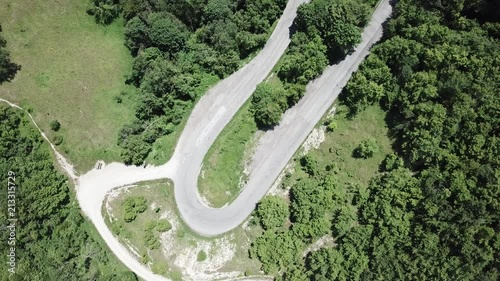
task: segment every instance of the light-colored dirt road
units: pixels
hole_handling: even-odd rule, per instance
[[[251,164],[249,181],[237,199],[225,208],[215,209],[207,207],[198,196],[197,180],[204,157],[217,136],[245,101],[250,97],[256,86],[266,77],[285,50],[289,43],[289,28],[296,14],[297,7],[308,0],[290,0],[275,30],[264,48],[251,62],[235,73],[212,88],[197,104],[192,113],[180,138],[172,159],[166,165],[145,168],[113,163],[105,166],[99,170],[95,169],[76,179],[77,197],[82,210],[89,218],[115,255],[131,270],[146,281],[164,281],[168,279],[153,273],[146,267],[137,261],[131,253],[116,239],[106,225],[101,213],[101,207],[107,193],[114,188],[141,181],[165,178],[172,178],[175,184],[175,199],[184,221],[195,231],[204,235],[217,235],[228,231],[239,225],[252,211],[257,203],[271,186],[280,172],[323,115],[333,103],[353,72],[368,53],[369,47],[382,36],[382,22],[389,17],[391,10],[388,0],[381,1],[362,35],[362,41],[353,54],[337,65],[329,67],[321,77],[308,85],[306,94],[296,106],[286,112],[281,123],[273,130],[267,132],[261,137]],[[58,161],[66,170],[72,178],[76,178],[66,160],[56,151]]]

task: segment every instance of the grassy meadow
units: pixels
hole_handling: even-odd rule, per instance
[[[346,117],[347,111],[344,106],[337,106],[337,111],[332,120],[337,124],[337,128],[332,131],[325,131],[325,140],[321,144],[318,149],[312,149],[308,152],[318,163],[320,167],[326,167],[326,165],[331,165],[336,174],[336,177],[341,187],[359,186],[366,187],[373,176],[378,172],[380,164],[387,154],[393,153],[392,143],[388,135],[388,129],[385,121],[386,113],[381,109],[379,105],[374,105],[368,107],[351,119]],[[378,152],[374,153],[373,157],[365,159],[356,157],[352,154],[362,141],[370,138],[375,139],[379,148]],[[299,174],[304,172],[298,169],[295,169]]]
[[[251,156],[251,151],[256,141],[255,133],[257,132],[257,126],[254,120],[253,115],[250,111],[250,102],[246,102],[233,118],[226,126],[217,138],[205,157],[201,174],[198,179],[198,189],[202,197],[213,207],[221,207],[232,200],[237,197],[241,188],[240,181],[244,181],[245,176],[243,172],[245,167],[245,163]]]
[[[114,161],[119,160],[119,148],[116,143],[119,129],[133,119],[134,95],[133,88],[125,85],[125,78],[131,67],[132,58],[124,44],[123,23],[120,19],[108,26],[102,26],[95,23],[93,17],[86,14],[87,2],[76,0],[42,1],[16,0],[0,0],[0,21],[13,61],[23,67],[11,83],[5,83],[0,86],[0,96],[29,109],[42,130],[52,139],[57,135],[62,136],[63,141],[59,148],[75,166],[77,171],[84,172],[92,168],[97,160]],[[56,133],[51,130],[49,124],[53,120],[58,120],[62,128]],[[118,103],[114,98],[121,95],[122,102]]]

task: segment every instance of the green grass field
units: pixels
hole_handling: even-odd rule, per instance
[[[337,124],[337,128],[332,132],[326,132],[325,141],[316,149],[309,150],[309,154],[318,161],[320,167],[324,167],[329,164],[334,166],[334,170],[336,170],[336,176],[341,186],[351,186],[354,184],[364,187],[368,185],[369,181],[378,170],[380,164],[387,154],[392,153],[391,142],[388,136],[388,129],[385,120],[386,113],[378,105],[374,105],[367,108],[351,119],[346,118],[346,110],[339,109],[332,120]],[[369,138],[375,138],[379,147],[379,151],[375,153],[373,157],[367,159],[357,158],[353,156],[353,152],[358,145],[364,140]]]
[[[221,207],[235,198],[239,194],[240,188],[239,183],[241,178],[243,181],[244,176],[243,172],[246,158],[252,155],[250,152],[253,145],[252,141],[257,130],[257,126],[250,110],[250,102],[246,102],[216,139],[205,157],[203,165],[202,174],[198,179],[198,188],[201,195],[214,207]]]
[[[86,14],[87,2],[78,0],[38,1],[20,0],[16,1],[0,0],[0,21],[13,61],[21,65],[22,69],[11,83],[5,83],[0,86],[0,96],[31,110],[37,122],[50,138],[60,134],[63,138],[60,149],[74,165],[78,172],[84,172],[90,169],[99,158],[108,161],[119,160],[119,149],[117,145],[117,134],[121,127],[132,120],[135,102],[133,88],[125,85],[125,76],[130,70],[132,57],[124,45],[123,30],[123,22],[119,20],[106,27],[96,24],[93,17]],[[56,134],[49,129],[49,122],[56,119],[61,123],[61,130]],[[123,103],[117,103],[113,98],[123,92],[129,93],[122,97]]]

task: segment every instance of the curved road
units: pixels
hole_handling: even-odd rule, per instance
[[[303,98],[291,109],[286,112],[278,126],[264,134],[259,141],[250,168],[249,180],[237,198],[228,206],[218,209],[209,208],[199,197],[197,183],[204,157],[217,136],[244,102],[250,97],[256,86],[265,78],[279,58],[289,42],[289,33],[281,31],[292,22],[295,10],[294,1],[290,1],[286,11],[275,32],[280,32],[271,38],[262,52],[248,65],[210,90],[197,104],[187,123],[172,159],[177,162],[177,170],[172,178],[175,183],[175,197],[181,215],[190,228],[201,234],[211,236],[226,232],[238,226],[253,210],[256,204],[266,193],[284,167],[321,118],[331,106],[354,71],[368,53],[370,46],[382,36],[382,23],[389,17],[391,10],[388,0],[381,2],[374,13],[370,22],[362,34],[362,41],[351,55],[346,57],[341,63],[327,68],[321,77],[309,84]],[[268,47],[281,43],[275,48]],[[276,39],[283,40],[277,43]]]
[[[290,41],[289,29],[296,14],[297,7],[308,0],[290,0],[273,33],[263,49],[252,61],[235,73],[215,86],[197,103],[190,116],[171,160],[163,166],[145,168],[112,163],[99,170],[94,169],[76,179],[77,197],[82,210],[89,218],[115,255],[131,270],[146,281],[165,281],[169,279],[153,273],[136,259],[113,235],[106,225],[101,213],[101,207],[107,193],[114,188],[141,181],[165,178],[172,178],[175,184],[175,199],[183,220],[195,231],[201,234],[211,236],[221,234],[238,226],[252,211],[257,203],[265,194],[286,164],[317,123],[333,103],[353,72],[368,53],[369,47],[382,36],[382,24],[389,16],[392,10],[388,0],[381,1],[362,35],[362,41],[351,55],[337,65],[328,67],[322,76],[309,84],[305,96],[291,109],[286,112],[280,125],[264,134],[259,141],[250,169],[249,181],[236,200],[226,207],[219,209],[210,208],[201,201],[197,189],[197,180],[204,157],[217,136],[241,106],[251,95],[255,88],[267,75],[286,49]],[[73,179],[77,178],[72,172],[72,168],[56,150],[58,161]]]

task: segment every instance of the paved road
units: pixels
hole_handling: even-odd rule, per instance
[[[175,184],[175,198],[181,215],[190,228],[201,234],[211,236],[226,232],[238,226],[253,210],[256,204],[268,190],[284,167],[314,127],[331,106],[351,75],[367,54],[370,46],[382,36],[381,24],[390,16],[391,8],[388,0],[381,3],[375,11],[369,24],[365,29],[362,36],[362,43],[358,45],[354,53],[337,65],[329,67],[319,78],[308,85],[305,96],[291,109],[286,112],[280,125],[264,134],[259,141],[250,168],[249,181],[240,194],[230,205],[219,209],[210,208],[199,198],[197,183],[204,157],[215,139],[239,108],[250,96],[257,84],[263,80],[277,61],[289,42],[288,33],[282,30],[290,24],[295,14],[290,10],[295,9],[295,5],[290,5],[285,12],[285,21],[281,21],[277,28],[280,33],[272,37],[263,51],[248,65],[210,90],[199,102],[191,114],[172,159],[177,162],[177,170],[173,177]]]
[[[389,15],[391,11],[389,0],[383,0],[374,13],[370,22],[363,33],[362,41],[353,54],[337,65],[329,67],[321,77],[308,85],[306,94],[296,106],[286,112],[281,123],[273,130],[267,132],[261,137],[251,164],[249,181],[237,199],[228,206],[220,209],[209,208],[200,200],[197,187],[197,180],[204,157],[217,136],[241,106],[250,96],[257,84],[266,77],[285,50],[289,43],[289,28],[295,16],[297,7],[308,0],[290,0],[274,32],[261,52],[247,65],[211,89],[198,103],[194,109],[179,140],[176,150],[171,160],[163,166],[145,168],[112,163],[99,170],[95,169],[77,178],[77,197],[83,212],[87,215],[111,250],[127,267],[143,279],[149,281],[165,281],[169,279],[153,273],[138,261],[113,235],[106,225],[101,213],[101,207],[107,193],[114,188],[141,181],[165,178],[172,178],[175,183],[175,198],[180,212],[185,222],[196,232],[209,236],[221,234],[239,225],[252,211],[257,203],[267,191],[283,168],[320,119],[332,104],[353,72],[368,53],[368,48],[381,37],[382,31],[381,24]],[[72,178],[76,178],[69,163],[56,151],[57,160]]]
[[[290,41],[289,29],[295,17],[298,6],[309,0],[289,0],[288,4],[275,29],[262,51],[249,63],[234,74],[220,82],[201,98],[195,107],[180,138],[174,154],[170,161],[162,166],[144,168],[124,165],[119,163],[112,163],[99,170],[95,169],[79,177],[77,188],[77,198],[82,209],[89,218],[115,255],[131,270],[146,281],[164,281],[168,279],[153,273],[136,259],[113,235],[106,225],[101,213],[101,207],[107,193],[114,188],[141,181],[165,178],[170,178],[174,180],[176,186],[175,190],[176,200],[181,212],[182,216],[194,230],[200,233],[210,235],[219,234],[231,229],[226,227],[217,233],[200,231],[204,226],[188,220],[210,208],[197,201],[198,195],[196,184],[199,169],[191,169],[200,166],[206,153],[219,133],[241,106],[250,96],[258,83],[263,80],[285,51]],[[219,225],[224,217],[219,218],[212,217]]]
[[[187,122],[172,158],[177,164],[177,171],[172,178],[175,184],[175,198],[181,215],[186,223],[195,231],[201,234],[211,236],[223,233],[237,226],[248,216],[255,206],[256,202],[263,196],[275,178],[269,180],[269,185],[256,188],[250,184],[242,194],[242,197],[226,208],[218,209],[209,208],[199,197],[197,186],[198,177],[204,157],[218,135],[239,109],[251,95],[258,84],[265,79],[286,49],[290,41],[289,29],[296,15],[297,6],[308,1],[302,0],[290,0],[273,33],[263,49],[252,61],[235,73],[212,88],[202,97],[193,110]],[[254,192],[258,195],[248,201],[247,194]],[[276,171],[282,168],[276,167]]]

